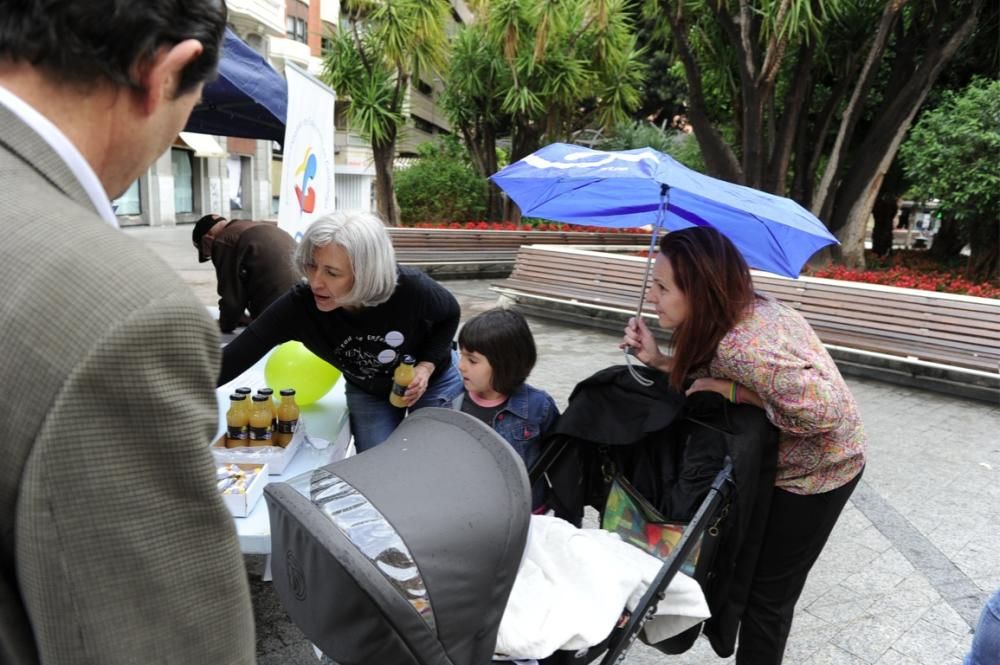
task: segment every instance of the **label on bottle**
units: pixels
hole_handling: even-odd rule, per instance
[[[242,426],[234,427],[236,426],[229,426],[227,429],[227,438],[234,440],[246,440],[248,437],[248,433],[246,428]]]
[[[260,441],[271,440],[271,431],[269,427],[249,427],[249,440]]]
[[[398,384],[394,382],[392,388],[392,393],[400,397],[404,395],[406,391],[408,386]]]
[[[295,432],[297,428],[298,420],[293,420],[285,421],[279,420],[277,426],[276,432],[286,434],[291,434]]]

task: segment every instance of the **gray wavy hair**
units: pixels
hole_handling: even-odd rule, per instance
[[[294,265],[307,280],[315,249],[334,243],[343,246],[350,260],[354,279],[353,289],[339,302],[347,307],[372,307],[386,302],[394,292],[398,276],[394,249],[388,231],[380,219],[371,213],[360,211],[330,213],[314,220],[303,236],[295,251]]]

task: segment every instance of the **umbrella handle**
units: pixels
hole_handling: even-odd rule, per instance
[[[643,386],[648,387],[653,385],[654,381],[647,378],[638,373],[634,366],[633,359],[636,350],[633,347],[627,346],[624,350],[625,363],[630,374],[636,382]]]
[[[669,186],[661,183],[660,196],[660,204],[650,241],[650,245],[647,255],[647,263],[642,284],[639,301],[636,313],[637,322],[641,317],[654,255],[656,251],[658,236],[660,230],[669,205]],[[635,356],[635,349],[627,345],[624,349],[625,362],[629,372],[633,379],[642,386],[648,387],[653,385],[653,381],[640,375],[636,370],[632,361]]]

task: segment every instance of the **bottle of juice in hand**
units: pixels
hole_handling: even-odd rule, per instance
[[[415,359],[409,355],[404,355],[394,372],[392,389],[389,396],[389,400],[392,405],[401,408],[406,408],[406,404],[403,398],[407,388],[414,378],[414,371]]]

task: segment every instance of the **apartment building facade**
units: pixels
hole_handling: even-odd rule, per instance
[[[162,226],[193,222],[205,214],[216,213],[231,219],[276,219],[281,173],[281,145],[275,142],[232,137],[181,133],[171,146],[114,204],[120,224]],[[229,26],[247,44],[267,59],[280,74],[290,62],[318,76],[322,73],[322,51],[328,35],[345,25],[339,0],[228,0]],[[338,97],[336,104],[335,163],[335,204],[338,209],[372,210],[374,170],[370,145],[350,129],[346,113],[350,100]],[[451,129],[436,100],[442,89],[440,80],[415,79],[408,90],[404,111],[408,121],[400,136],[398,153],[404,157],[414,154],[418,145]],[[462,23],[471,22],[473,15],[462,0],[452,0],[452,32]]]

